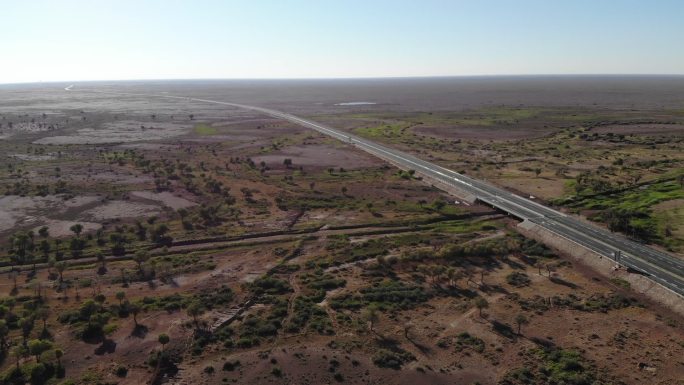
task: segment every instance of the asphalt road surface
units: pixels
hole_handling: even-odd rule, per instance
[[[169,98],[223,105],[255,111],[292,122],[317,131],[353,145],[369,153],[408,169],[412,169],[438,181],[458,188],[472,195],[478,200],[497,208],[521,219],[530,221],[580,246],[591,250],[622,265],[640,272],[659,284],[684,297],[684,261],[669,254],[628,239],[624,236],[612,233],[599,227],[484,182],[464,175],[418,158],[406,153],[307,119],[270,109],[234,103],[195,98],[153,94],[146,95],[109,92],[102,93]]]

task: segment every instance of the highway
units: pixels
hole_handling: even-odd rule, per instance
[[[176,99],[224,105],[254,111],[301,125],[355,146],[378,157],[407,169],[412,169],[421,174],[442,183],[453,186],[472,195],[478,200],[508,213],[522,220],[530,221],[559,236],[589,250],[648,276],[651,280],[684,297],[684,261],[669,254],[628,239],[621,235],[613,233],[571,215],[566,214],[482,181],[461,174],[403,152],[319,123],[276,110],[228,102],[168,95],[101,92],[102,93]],[[619,258],[615,257],[619,251]]]
[[[318,123],[289,114],[269,109],[238,104],[212,101],[204,99],[191,99],[200,102],[218,103],[259,112],[290,121],[315,130],[355,146],[377,156],[421,173],[446,184],[451,185],[471,194],[482,202],[502,210],[523,220],[528,220],[562,237],[612,260],[616,259],[615,251],[620,251],[619,264],[645,273],[654,281],[684,297],[684,262],[678,258],[630,240],[623,236],[615,234],[591,224],[505,190],[415,157],[411,155]]]

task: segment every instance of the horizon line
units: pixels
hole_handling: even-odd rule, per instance
[[[242,77],[238,78],[222,77],[200,77],[194,78],[190,77],[168,78],[140,78],[118,79],[63,80],[0,82],[0,86],[13,85],[55,84],[72,83],[118,82],[133,82],[190,81],[274,81],[278,80],[287,81],[303,81],[308,80],[312,81],[331,80],[359,80],[424,79],[455,78],[509,78],[516,77],[520,78],[529,77],[636,77],[684,77],[684,73],[659,74],[657,73],[585,73],[581,74],[565,73],[541,73],[539,74],[487,74],[465,75],[418,75],[396,76],[353,76],[347,77],[343,76],[337,77]]]

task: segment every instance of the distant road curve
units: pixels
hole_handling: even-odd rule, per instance
[[[523,220],[529,221],[565,239],[625,266],[644,273],[652,280],[684,298],[684,261],[674,256],[639,243],[543,205],[500,188],[445,168],[401,151],[387,147],[361,137],[341,131],[319,123],[276,110],[235,103],[163,94],[144,94],[86,90],[90,92],[129,96],[175,99],[223,105],[254,111],[301,125],[355,146],[382,159],[419,172],[438,181],[455,187],[470,194],[480,201],[506,212]],[[71,85],[66,91],[73,91]]]

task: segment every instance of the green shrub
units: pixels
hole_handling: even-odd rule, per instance
[[[252,290],[258,295],[263,294],[278,295],[287,293],[291,291],[291,289],[287,281],[272,277],[261,277],[263,278],[256,279],[251,285]]]
[[[330,335],[334,333],[333,328],[327,313],[324,309],[317,305],[323,298],[316,296],[311,297],[301,296],[295,299],[293,310],[294,312],[287,327],[287,332],[297,332],[301,330],[308,324],[310,329],[322,334],[326,334]]]
[[[470,348],[475,351],[479,353],[483,352],[485,348],[485,344],[483,340],[477,337],[473,336],[466,332],[463,332],[458,335],[456,339],[456,348],[455,346],[456,351],[461,351],[467,348]]]
[[[621,287],[625,289],[629,289],[631,286],[631,284],[627,281],[623,279],[618,277],[615,277],[610,279],[610,282],[617,286]]]
[[[227,361],[223,364],[223,371],[233,371],[238,367],[240,366],[240,361],[237,360],[233,362]]]
[[[384,368],[391,368],[396,370],[401,369],[402,365],[405,363],[415,360],[415,356],[408,352],[398,349],[394,351],[383,349],[379,349],[373,357],[373,361],[376,366]]]
[[[333,309],[358,309],[373,304],[382,310],[408,309],[428,300],[431,296],[424,289],[418,286],[410,286],[398,281],[384,281],[375,286],[361,289],[360,294],[354,295],[346,294],[331,298],[330,304]]]
[[[251,338],[245,337],[241,337],[237,342],[237,346],[241,348],[248,348],[253,346],[258,345],[258,340],[255,340]]]
[[[529,277],[525,273],[521,272],[512,272],[506,276],[506,279],[507,283],[513,286],[517,287],[521,287],[529,285],[531,281]]]
[[[115,375],[118,377],[123,378],[127,376],[128,372],[128,368],[122,365],[119,365],[115,370]]]

